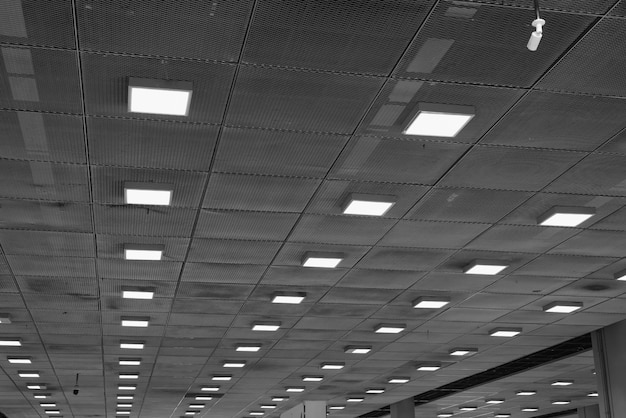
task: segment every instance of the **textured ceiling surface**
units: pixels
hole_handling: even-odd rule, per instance
[[[543,0],[544,36],[536,53],[525,49],[535,14],[530,0],[442,1],[438,0],[2,0],[0,8],[0,309],[12,322],[0,325],[0,339],[21,338],[22,347],[0,347],[0,406],[10,418],[42,417],[57,409],[60,417],[118,417],[164,418],[185,416],[191,403],[201,404],[196,417],[242,418],[257,410],[274,417],[304,400],[322,400],[347,408],[330,412],[335,417],[353,417],[502,364],[626,318],[626,285],[613,277],[626,267],[626,0]],[[128,112],[128,85],[130,77],[191,82],[194,90],[188,116],[153,115]],[[415,136],[402,133],[422,103],[473,106],[476,115],[456,137]],[[171,207],[125,205],[125,182],[162,183],[174,189]],[[396,203],[383,217],[344,215],[341,207],[351,193],[395,196]],[[578,227],[540,227],[536,219],[554,206],[591,206],[597,214]],[[468,401],[483,406],[494,385],[422,406],[425,418]],[[125,261],[125,244],[162,245],[162,261]],[[301,266],[306,252],[342,253],[344,259],[334,270]],[[500,260],[509,266],[498,275],[467,275],[462,269],[475,259]],[[544,375],[588,382],[588,363],[573,361]],[[424,296],[448,297],[452,303],[441,309],[414,309],[411,301]],[[544,306],[557,301],[581,302],[582,309],[570,315],[542,312]],[[271,304],[274,292],[306,292],[300,305]],[[556,411],[538,373],[531,377],[539,390],[535,406]],[[152,300],[122,299],[124,287],[153,288]],[[511,339],[489,337],[488,332],[496,327],[521,327],[521,335]],[[138,373],[134,391],[118,390],[120,373]],[[121,327],[122,317],[149,318],[147,328]],[[380,323],[405,324],[400,334],[374,333]],[[277,332],[251,331],[256,321],[281,322]],[[194,396],[209,384],[219,386],[212,400],[196,401]],[[459,358],[448,355],[452,347],[476,347],[477,354]],[[488,408],[526,417],[516,402]],[[437,372],[416,371],[416,364],[426,361],[442,362]],[[509,379],[496,390],[524,389],[525,380]],[[360,355],[343,352],[347,346],[372,345],[372,352]],[[236,344],[261,343],[259,352],[236,352]],[[120,349],[120,341],[143,341],[144,350]],[[320,370],[322,362],[345,362],[342,370]],[[225,360],[246,360],[244,368],[224,369]],[[140,366],[119,366],[119,358],[141,358]],[[30,356],[31,365],[8,363],[11,356]],[[408,376],[409,384],[387,384],[390,376]],[[215,374],[232,374],[231,381],[212,382]],[[302,382],[305,375],[323,376],[322,382]],[[47,408],[33,394],[49,393]],[[288,386],[303,386],[303,393],[285,393]],[[368,388],[386,388],[383,394],[364,394]],[[348,396],[364,397],[364,402],[345,402]],[[80,393],[71,394],[78,373]],[[41,377],[19,377],[34,369]],[[117,400],[129,391],[133,400]],[[44,390],[27,389],[37,382]]]

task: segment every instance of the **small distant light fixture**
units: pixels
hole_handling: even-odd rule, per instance
[[[474,260],[468,265],[464,268],[464,274],[489,275],[497,275],[508,267],[508,265],[501,262],[502,261],[484,260]]]
[[[576,227],[592,217],[596,213],[595,208],[589,207],[579,207],[555,206],[541,216],[537,220],[537,224],[544,226],[571,227]]]
[[[514,337],[518,335],[522,332],[522,328],[504,328],[500,327],[502,328],[496,328],[490,331],[489,334],[494,337],[502,337],[509,338]]]
[[[462,411],[474,411],[478,409],[476,406],[464,406],[459,408]]]
[[[403,133],[407,135],[432,136],[441,137],[455,137],[467,124],[475,115],[475,110],[473,106],[451,105],[428,103],[419,103],[416,115],[404,131]]]
[[[507,413],[499,413],[494,415],[494,418],[510,418],[511,416],[511,414]]]
[[[319,382],[323,380],[325,378],[322,376],[302,376],[302,381],[307,382]]]
[[[292,387],[287,387],[285,388],[286,392],[297,393],[302,392],[306,389],[304,387],[296,386],[290,386]]]
[[[136,385],[119,385],[118,388],[118,390],[129,390],[131,391],[136,389]]]
[[[345,405],[329,405],[329,410],[341,410],[345,409]]]
[[[12,364],[32,364],[32,361],[30,357],[7,357],[7,361]]]
[[[622,270],[614,274],[614,279],[621,281],[626,281],[626,269],[624,270]]]
[[[161,261],[164,247],[161,245],[128,244],[125,244],[124,249],[124,255],[126,260],[156,261]]]
[[[117,395],[116,399],[119,400],[132,400],[134,399],[134,395]]]
[[[55,403],[40,403],[40,407],[57,407],[57,404]]]
[[[343,206],[343,213],[350,215],[377,216],[382,216],[387,213],[390,208],[394,205],[397,199],[395,196],[387,196],[351,193],[348,197]]]
[[[223,367],[228,368],[242,368],[246,366],[246,361],[227,360],[223,362]]]
[[[171,205],[173,190],[172,186],[167,184],[145,183],[126,182],[124,185],[125,204],[132,205],[168,206]]]
[[[402,384],[407,383],[411,380],[410,379],[409,377],[391,377],[388,379],[388,383],[397,384]]]
[[[22,378],[38,378],[40,377],[40,373],[37,371],[18,371],[18,376]]]
[[[285,401],[289,399],[289,397],[283,396],[274,396],[270,399],[275,402],[280,402]]]
[[[137,366],[141,365],[141,358],[119,358],[118,363],[121,366]]]
[[[586,395],[589,397],[597,397],[599,396],[598,393],[599,392],[591,392]]]
[[[209,401],[213,399],[213,397],[212,396],[204,395],[196,395],[194,399],[198,401]]]
[[[280,322],[255,322],[252,327],[253,332],[254,331],[262,331],[271,332],[276,331],[280,328],[281,324]]]
[[[188,408],[193,409],[201,409],[205,407],[205,405],[203,404],[190,404],[188,407]]]
[[[450,303],[450,298],[446,297],[432,296],[434,297],[427,296],[423,296],[425,297],[420,297],[413,301],[413,307],[420,309],[438,309],[443,307]]]
[[[118,408],[132,408],[133,403],[119,403],[115,406]]]
[[[153,299],[155,291],[151,288],[122,288],[122,297],[126,299],[136,299],[149,300]]]
[[[120,348],[123,349],[135,349],[139,350],[140,349],[144,349],[145,343],[140,341],[121,341],[120,344]]]
[[[330,268],[335,268],[344,260],[344,255],[340,253],[320,252],[308,252],[304,254],[302,262],[303,267]]]
[[[260,416],[265,414],[265,412],[263,411],[249,411],[249,415],[254,416]]]
[[[139,375],[136,373],[120,373],[119,375],[119,379],[135,380],[139,378]]]
[[[558,380],[560,381],[555,381],[550,385],[555,386],[569,386],[574,384],[574,381],[572,380]]]
[[[41,384],[30,383],[26,385],[29,390],[45,390],[46,388],[46,386]]]
[[[449,351],[450,356],[463,356],[470,355],[474,354],[478,352],[478,348],[471,348],[466,347],[462,348],[454,348]]]
[[[505,400],[503,399],[489,399],[485,401],[488,404],[501,404],[505,402]]]
[[[44,410],[44,413],[48,415],[55,415],[60,414],[60,410]]]
[[[18,338],[14,339],[1,339],[0,342],[0,346],[21,346],[21,340]]]
[[[516,392],[516,395],[521,396],[531,396],[536,394],[538,392],[531,390],[523,390]]]
[[[0,324],[11,324],[11,318],[10,314],[4,313],[0,313]]]
[[[196,415],[197,411],[187,411],[186,410],[185,415]]]
[[[363,402],[364,400],[364,398],[362,397],[348,397],[347,399],[346,397],[346,402],[355,402],[353,403],[359,402]]]
[[[243,352],[257,352],[261,349],[262,345],[260,344],[237,344],[236,349],[236,351]]]
[[[261,403],[260,408],[265,409],[273,409],[277,408],[277,405],[273,404],[262,404]]]
[[[344,368],[345,367],[345,363],[337,362],[325,362],[320,365],[321,369],[328,370],[339,370]]]
[[[116,411],[116,415],[130,415],[131,413],[130,411],[126,411],[120,410],[121,411]]]
[[[583,303],[577,302],[553,302],[543,307],[543,312],[556,313],[571,313],[580,309],[583,307]]]
[[[567,400],[556,400],[551,403],[554,405],[567,405],[571,403],[571,401]]]
[[[523,412],[536,412],[540,409],[536,407],[525,407],[520,410]]]
[[[406,326],[405,324],[380,324],[376,326],[375,331],[377,333],[383,333],[396,334],[401,332],[405,330]]]
[[[150,318],[148,317],[122,317],[121,320],[121,326],[126,327],[148,327]]]
[[[424,362],[416,365],[416,370],[419,371],[435,371],[440,370],[442,366],[440,362]]]
[[[51,396],[49,395],[51,394],[41,394],[39,393],[32,396],[36,399],[46,399]]]
[[[383,388],[369,388],[371,389],[367,389],[365,393],[368,394],[381,394],[385,392],[385,389]]]
[[[215,381],[230,381],[232,378],[232,376],[230,375],[213,375],[211,379]]]
[[[306,293],[302,292],[276,292],[273,296],[271,302],[278,304],[298,304],[302,303],[306,296]]]
[[[206,392],[217,392],[221,389],[220,388],[219,386],[203,386],[202,388],[201,386],[201,391]]]
[[[453,416],[453,414],[451,413],[439,413],[438,415],[437,413],[437,418],[448,418]]]
[[[192,82],[168,80],[149,79],[130,77],[128,84],[128,111],[131,113],[137,113],[180,116],[188,116],[193,87]]]
[[[343,349],[345,353],[356,354],[366,354],[370,352],[372,348],[371,346],[347,346]]]

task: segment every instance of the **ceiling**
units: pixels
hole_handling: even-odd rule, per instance
[[[303,0],[5,0],[0,3],[0,247],[0,308],[13,322],[0,325],[0,338],[21,338],[22,347],[0,347],[0,406],[10,418],[48,416],[26,384],[41,383],[63,417],[114,417],[124,410],[129,417],[160,418],[184,416],[192,402],[205,404],[196,417],[243,418],[267,403],[278,405],[264,414],[275,417],[303,400],[324,400],[336,405],[375,386],[387,391],[331,413],[337,417],[354,417],[626,319],[626,285],[613,277],[626,267],[626,81],[626,0],[543,0],[544,36],[536,53],[525,49],[535,16],[531,1]],[[193,92],[188,116],[166,116],[128,112],[129,77],[192,82]],[[421,103],[472,106],[476,115],[454,138],[402,134]],[[166,183],[174,189],[171,207],[125,205],[125,182]],[[382,217],[343,215],[342,205],[351,193],[396,196],[396,204]],[[576,228],[538,226],[537,218],[556,205],[595,207],[595,216]],[[125,261],[124,244],[164,245],[162,261]],[[335,270],[301,266],[306,252],[342,253],[344,259]],[[117,407],[119,373],[139,373],[131,407]],[[464,267],[476,259],[504,261],[508,267],[496,276],[463,274]],[[217,374],[231,374],[212,401],[195,402],[194,397]],[[543,306],[556,301],[580,302],[584,308],[570,315],[543,313]],[[452,303],[441,309],[413,309],[412,301],[423,296],[446,296]],[[271,304],[272,294],[282,291],[306,292],[302,305]],[[123,286],[154,288],[152,300],[122,299]],[[451,398],[418,407],[426,418],[463,399]],[[515,339],[489,337],[487,333],[498,326],[523,328]],[[120,320],[128,316],[150,317],[148,328],[122,328]],[[560,371],[583,383],[586,364],[570,363]],[[374,333],[380,323],[406,324],[400,334]],[[277,332],[251,331],[255,321],[281,322]],[[445,367],[435,372],[417,372],[416,363],[438,361]],[[289,386],[305,386],[304,393],[290,393],[288,401],[271,402]],[[456,358],[448,354],[453,347],[478,348],[473,356]],[[121,350],[120,340],[143,340],[144,350]],[[259,353],[235,352],[240,343],[262,343]],[[366,355],[345,354],[347,345],[372,345]],[[32,365],[9,364],[6,356],[31,356]],[[494,385],[460,396],[478,402]],[[119,366],[118,358],[141,357],[141,366]],[[223,369],[224,360],[246,360],[243,369]],[[345,362],[342,370],[320,370],[321,362]],[[387,384],[389,376],[409,376],[408,384]],[[303,375],[324,375],[323,382],[302,383]],[[39,379],[18,377],[23,370],[38,370]],[[549,402],[553,393],[538,391],[538,402]],[[515,417],[530,416],[505,403]],[[511,392],[520,380],[502,383]],[[78,372],[80,392],[72,394]]]

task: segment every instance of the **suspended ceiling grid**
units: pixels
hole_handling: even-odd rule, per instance
[[[6,0],[0,6],[0,115],[3,134],[0,143],[0,240],[2,259],[0,306],[14,321],[0,326],[1,337],[22,337],[22,348],[0,347],[0,405],[9,417],[46,417],[15,365],[7,364],[6,355],[29,355],[63,417],[116,417],[116,406],[121,338],[145,340],[137,386],[130,417],[182,417],[193,397],[227,359],[245,358],[247,363],[196,416],[244,417],[292,384],[307,388],[265,414],[274,416],[305,399],[338,400],[380,385],[388,390],[333,414],[339,417],[359,415],[626,318],[625,285],[612,279],[615,272],[625,269],[626,89],[623,73],[626,44],[626,2],[544,0],[545,35],[537,53],[525,49],[534,16],[530,1],[118,1]],[[128,77],[192,81],[193,97],[188,117],[150,116],[127,113]],[[402,132],[420,102],[475,106],[476,116],[455,138],[405,136]],[[165,182],[175,187],[172,207],[134,207],[123,204],[123,182]],[[348,193],[397,195],[397,203],[384,218],[342,215],[341,206]],[[595,206],[597,215],[578,228],[538,227],[536,218],[554,205]],[[340,251],[347,256],[337,269],[325,270],[300,267],[306,251]],[[123,244],[164,244],[164,262],[124,261]],[[461,269],[475,258],[507,260],[509,267],[499,276],[467,276]],[[425,294],[451,297],[452,303],[442,310],[415,310],[410,302]],[[556,300],[582,301],[584,309],[572,315],[545,314],[541,307]],[[156,298],[148,302],[121,299],[121,287],[129,285],[155,287]],[[308,296],[302,305],[272,305],[269,295],[280,290],[304,291]],[[523,334],[508,341],[486,335],[495,326],[521,326]],[[150,327],[141,330],[120,327],[121,316],[150,316]],[[408,327],[399,335],[374,334],[373,327],[385,322],[402,322]],[[281,331],[260,335],[249,328],[257,320],[281,321]],[[415,370],[416,361],[441,360],[445,368],[427,375]],[[480,350],[467,360],[451,359],[449,348],[470,345]],[[343,353],[344,345],[372,344],[372,353],[359,357]],[[236,353],[235,343],[262,342],[260,353]],[[319,371],[322,361],[345,361],[343,371]],[[392,374],[412,377],[412,382],[396,387],[384,383]],[[324,374],[322,383],[302,384],[301,375]],[[71,394],[77,372],[80,376],[80,395]]]

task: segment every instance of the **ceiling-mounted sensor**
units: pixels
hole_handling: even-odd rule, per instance
[[[527,48],[531,51],[536,51],[542,38],[543,27],[546,23],[544,19],[540,18],[539,9],[539,0],[534,0],[535,5],[536,19],[532,21],[532,26],[535,27],[535,31],[531,33],[530,39],[527,44]]]

